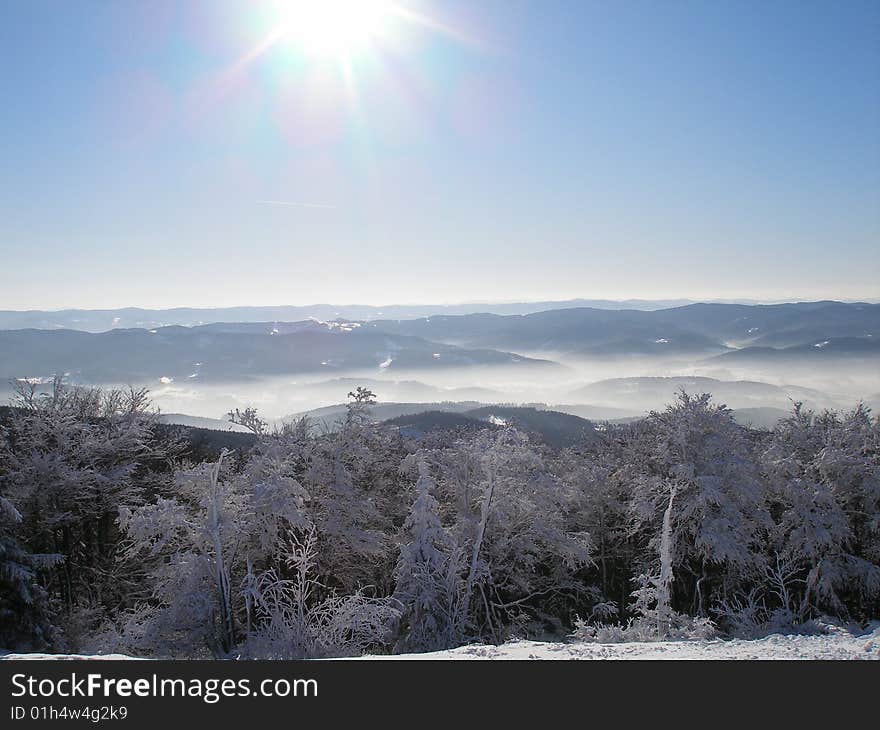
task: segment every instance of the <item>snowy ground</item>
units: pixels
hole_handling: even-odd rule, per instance
[[[872,633],[859,636],[844,634],[813,636],[773,635],[760,640],[636,642],[606,644],[588,643],[549,643],[525,641],[508,643],[500,646],[467,646],[447,651],[407,656],[412,659],[507,659],[520,660],[537,659],[676,660],[820,659],[833,660],[867,659],[880,660],[880,628]]]
[[[656,660],[732,660],[767,659],[880,660],[880,625],[874,625],[868,633],[852,634],[842,630],[826,635],[774,635],[758,640],[635,642],[603,644],[574,642],[570,643],[522,641],[508,643],[500,646],[472,645],[446,651],[402,656],[368,656],[363,659],[428,659],[461,660],[502,659],[518,660],[541,659],[585,660],[594,659],[621,660],[641,659]],[[0,659],[124,659],[133,658],[118,654],[88,657],[79,655],[5,654]]]

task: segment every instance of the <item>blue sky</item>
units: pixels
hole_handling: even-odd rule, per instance
[[[348,54],[315,54],[287,35],[257,53],[284,13],[271,3],[12,0],[0,5],[0,254],[0,308],[221,306],[242,304],[371,303],[570,298],[880,298],[880,2],[611,2],[563,1],[398,2],[410,15],[391,19],[378,37]]]

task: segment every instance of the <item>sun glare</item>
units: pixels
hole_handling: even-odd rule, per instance
[[[279,30],[286,41],[297,46],[309,55],[326,56],[352,55],[362,51],[385,32],[394,13],[394,5],[386,0],[279,0],[276,5],[279,18]]]

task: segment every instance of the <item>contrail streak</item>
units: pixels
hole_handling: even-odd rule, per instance
[[[294,207],[315,208],[331,209],[336,207],[335,206],[327,204],[291,201],[271,200],[259,200],[258,203],[262,204]]]

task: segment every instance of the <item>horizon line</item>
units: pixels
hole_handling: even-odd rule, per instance
[[[453,302],[393,302],[381,304],[370,304],[354,302],[336,303],[329,301],[304,304],[241,304],[219,305],[177,305],[164,307],[129,305],[120,306],[90,307],[67,306],[55,308],[0,309],[1,313],[19,313],[105,312],[131,310],[166,312],[178,310],[195,310],[212,311],[228,309],[278,309],[282,308],[303,309],[318,307],[361,307],[375,309],[398,307],[433,307],[446,308],[479,305],[493,306],[543,304],[567,304],[575,302],[603,302],[616,304],[643,303],[722,304],[737,304],[749,306],[784,304],[803,304],[829,302],[849,304],[880,304],[880,298],[829,298],[825,297],[813,299],[797,297],[765,299],[744,297],[718,298],[714,299],[681,297],[673,298],[642,298],[632,297],[619,299],[574,297],[565,299],[519,299],[465,300]]]

